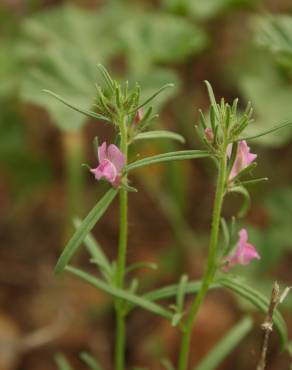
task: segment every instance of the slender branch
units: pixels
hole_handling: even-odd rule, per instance
[[[266,367],[266,362],[268,347],[269,339],[271,334],[273,330],[273,314],[280,300],[279,293],[279,286],[277,282],[274,282],[271,295],[269,307],[264,323],[262,324],[262,328],[264,332],[264,333],[261,352],[260,358],[257,366],[257,370],[264,370]]]
[[[188,361],[190,344],[193,325],[196,316],[208,290],[216,271],[216,265],[217,249],[220,221],[226,183],[227,163],[227,156],[226,151],[228,146],[224,144],[220,161],[214,206],[212,221],[211,233],[209,251],[207,268],[203,278],[201,287],[191,306],[190,310],[183,333],[180,351],[178,369],[181,370],[186,370]]]
[[[118,288],[123,288],[125,271],[128,231],[128,192],[124,189],[120,188],[120,228],[118,254],[117,261],[116,284]],[[116,312],[116,336],[115,359],[115,370],[124,370],[125,354],[125,313],[123,307],[123,300],[117,299],[115,304]],[[121,151],[123,152],[125,159],[125,165],[127,165],[128,150],[127,123],[126,118],[122,118],[120,123],[121,143]]]

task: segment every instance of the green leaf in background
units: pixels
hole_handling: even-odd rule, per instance
[[[200,362],[195,368],[194,370],[216,370],[221,363],[233,350],[240,342],[250,331],[253,323],[251,317],[245,317],[237,324],[226,334],[224,336],[215,346]]]
[[[65,270],[85,281],[96,288],[102,290],[115,297],[123,299],[135,305],[143,308],[153,313],[166,318],[170,320],[172,319],[173,314],[161,306],[148,300],[145,298],[136,295],[130,292],[116,287],[108,284],[99,279],[98,279],[83,271],[79,269],[75,268],[71,266],[66,266]]]
[[[139,133],[136,137],[135,135],[134,141],[138,140],[157,139],[170,139],[175,140],[183,144],[185,141],[184,137],[181,135],[174,132],[169,131],[165,130],[157,130],[155,131],[151,131]]]
[[[261,227],[257,228],[254,226],[249,228],[249,233],[261,256],[261,262],[257,267],[257,271],[260,273],[265,271],[280,262],[281,258],[285,258],[286,253],[290,253],[292,249],[291,231],[292,219],[292,191],[291,187],[277,187],[266,194],[262,201],[262,204],[264,208],[268,222],[264,229]]]
[[[81,352],[80,355],[81,360],[92,370],[102,370],[102,368],[101,366],[93,356],[87,352]]]
[[[137,81],[141,87],[141,95],[140,102],[144,102],[146,100],[161,88],[161,87],[170,83],[174,85],[173,87],[165,90],[154,99],[149,106],[153,107],[154,111],[159,111],[167,101],[175,96],[178,92],[181,84],[176,72],[168,68],[164,67],[158,67],[147,63],[147,67],[141,66],[135,62],[133,66],[129,64],[129,69],[128,71],[130,84],[134,86]]]
[[[147,98],[165,83],[174,82],[178,87],[179,81],[176,73],[167,68],[154,66],[152,60],[143,59],[142,68],[134,55],[123,49],[120,37],[120,29],[130,28],[132,34],[133,7],[118,7],[108,4],[97,11],[86,10],[70,5],[65,5],[38,14],[28,19],[24,23],[22,33],[22,40],[19,44],[19,52],[23,60],[24,77],[21,89],[21,96],[23,100],[40,106],[48,111],[53,121],[61,130],[74,131],[81,129],[86,122],[86,118],[39,93],[44,89],[54,91],[73,107],[81,107],[84,112],[90,111],[94,102],[95,91],[95,85],[98,75],[97,63],[106,64],[113,57],[124,53],[128,66],[126,73],[130,83],[140,82],[143,93],[140,100]],[[160,95],[153,104],[156,109],[177,92],[177,88]],[[163,49],[167,44],[158,40],[157,50]],[[145,11],[140,14],[151,21],[153,15],[145,16]],[[192,25],[187,23],[186,29],[191,29]],[[135,25],[139,27],[139,23]]]
[[[130,171],[134,169],[149,165],[165,162],[172,161],[181,160],[192,159],[209,157],[210,153],[206,151],[198,150],[187,150],[183,151],[179,151],[166,153],[153,156],[145,158],[129,164],[130,165],[126,166],[125,171]]]
[[[244,137],[252,137],[258,135],[267,130],[273,130],[276,124],[280,122],[291,121],[292,113],[291,113],[292,89],[288,80],[280,72],[266,56],[255,54],[252,65],[248,68],[248,71],[244,72],[238,77],[239,81],[239,86],[246,99],[252,101],[255,114],[255,122],[251,123],[246,129],[244,133]],[[291,139],[292,133],[292,128],[288,127],[271,134],[259,137],[254,139],[256,143],[267,146],[276,147],[285,144]]]
[[[73,370],[72,366],[70,364],[66,358],[62,353],[57,353],[55,356],[55,360],[59,370]]]
[[[20,67],[15,48],[15,44],[13,39],[0,39],[0,82],[1,80],[0,89],[0,97],[1,99],[14,94],[18,86],[20,79]]]
[[[119,37],[122,44],[129,57],[142,64],[147,63],[166,63],[179,61],[195,53],[199,52],[206,46],[207,40],[205,33],[202,29],[183,18],[160,12],[142,12],[137,9],[135,13],[135,17],[131,17],[120,29]]]
[[[281,61],[288,64],[292,68],[292,17],[288,15],[267,15],[263,17],[256,17],[254,20],[254,24],[256,31],[255,39],[258,45],[268,50]]]
[[[164,0],[163,2],[166,8],[174,12],[182,12],[196,19],[202,20],[206,20],[215,17],[228,10],[235,7],[240,7],[255,3],[260,0]]]
[[[55,273],[58,274],[63,271],[73,255],[80,246],[83,241],[107,209],[117,194],[118,190],[113,188],[111,188],[98,202],[92,209],[84,219],[65,247],[55,267]]]
[[[239,78],[240,87],[247,98],[252,101],[255,111],[256,123],[248,126],[244,136],[248,138],[254,139],[259,143],[264,145],[277,146],[284,144],[291,139],[292,132],[292,128],[287,128],[266,136],[266,134],[272,132],[278,122],[283,122],[283,127],[288,126],[292,116],[290,107],[290,103],[292,98],[292,90],[290,84],[290,78],[292,70],[292,17],[279,15],[275,16],[271,15],[266,15],[265,17],[253,17],[253,27],[255,30],[255,40],[259,50],[250,49],[253,56],[249,61],[249,66]]]
[[[26,20],[23,26],[23,34],[22,41],[19,46],[19,51],[23,57],[26,70],[21,90],[21,96],[23,100],[39,105],[48,111],[54,123],[62,130],[72,131],[81,129],[85,122],[86,118],[42,94],[41,90],[46,89],[57,92],[74,105],[82,107],[87,110],[91,108],[95,94],[95,82],[97,78],[98,71],[96,66],[98,62],[104,63],[108,57],[115,53],[116,46],[110,37],[112,33],[110,29],[111,23],[110,15],[102,10],[93,12],[69,5],[65,5],[38,14]]]
[[[269,303],[269,299],[262,295],[261,293],[239,280],[234,277],[225,276],[218,278],[215,282],[220,284],[225,287],[231,290],[235,293],[246,299],[259,309],[265,313],[268,311]],[[276,309],[274,312],[273,318],[275,326],[277,329],[280,337],[282,350],[286,345],[288,337],[286,324],[280,312]]]
[[[51,180],[52,174],[50,164],[44,153],[31,145],[30,132],[23,124],[23,117],[15,109],[15,104],[11,101],[7,101],[3,99],[1,102],[5,108],[0,110],[0,161],[3,174],[9,179],[10,189],[15,200],[19,197],[23,199],[31,196],[35,196],[35,191],[40,187],[47,187]]]

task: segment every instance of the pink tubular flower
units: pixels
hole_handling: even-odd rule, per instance
[[[236,176],[244,169],[252,163],[257,157],[257,155],[255,154],[250,153],[250,149],[247,144],[245,140],[241,140],[239,143],[237,151],[236,158],[230,173],[229,180],[231,180]],[[232,149],[232,145],[231,143],[228,147],[227,151],[229,159],[231,156]]]
[[[260,259],[260,257],[255,248],[255,247],[247,242],[248,236],[246,229],[241,229],[239,233],[239,240],[237,244],[236,248],[233,254],[230,255],[225,258],[225,262],[227,262],[226,266],[222,269],[226,272],[232,267],[238,264],[242,265],[246,265],[250,263],[251,260],[256,259]]]
[[[98,147],[98,155],[99,165],[95,169],[91,169],[91,171],[95,176],[96,180],[105,179],[109,182],[115,187],[119,187],[120,181],[121,171],[125,164],[125,159],[123,154],[116,145],[110,144],[107,148],[107,143],[103,142],[101,146]]]

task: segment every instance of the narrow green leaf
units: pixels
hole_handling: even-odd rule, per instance
[[[199,121],[201,124],[203,130],[205,130],[207,127],[206,121],[203,113],[201,109],[199,109]]]
[[[167,358],[163,358],[162,360],[161,358],[161,363],[165,368],[167,370],[175,370],[175,368],[171,361]]]
[[[73,370],[73,369],[68,361],[65,356],[61,353],[57,353],[55,356],[55,360],[59,370]]]
[[[210,122],[212,131],[215,136],[215,132],[217,128],[218,130],[218,125],[216,123],[216,115],[215,110],[213,105],[211,105],[210,112]]]
[[[87,352],[81,352],[79,356],[84,363],[92,370],[102,370],[102,368],[101,366],[93,356]]]
[[[181,143],[185,143],[185,141],[184,137],[177,133],[165,130],[155,130],[157,131],[153,131],[143,132],[136,135],[133,141],[139,140],[156,139],[171,139],[179,141]]]
[[[113,94],[115,91],[114,83],[110,75],[107,70],[102,64],[98,64],[97,66],[103,77],[108,87]]]
[[[99,161],[98,156],[99,140],[97,136],[95,136],[93,142],[93,148],[96,155],[97,161],[98,159]]]
[[[282,124],[277,125],[270,129],[265,130],[260,133],[256,135],[249,136],[240,138],[235,141],[246,140],[250,140],[258,138],[274,132],[281,129],[292,125],[292,121],[290,119],[289,121],[281,123]]]
[[[216,118],[219,119],[220,115],[220,114],[216,100],[213,90],[213,89],[210,83],[206,80],[204,81],[207,87],[209,97],[211,104],[212,107],[213,105],[214,113],[216,114]]]
[[[135,108],[134,112],[135,112],[146,105],[162,92],[165,90],[165,89],[174,87],[174,84],[170,83],[168,83],[163,86],[158,90],[151,96],[147,99],[142,104]],[[131,111],[130,113],[132,113]]]
[[[79,247],[89,232],[90,232],[97,222],[102,216],[112,202],[118,191],[117,189],[111,188],[98,202],[94,207],[88,214],[82,222],[80,226],[73,235],[65,247],[55,267],[55,273],[57,274],[61,273],[64,269],[66,265],[70,260],[73,255]]]
[[[184,301],[186,290],[188,280],[188,276],[183,274],[178,285],[177,295],[176,300],[177,308],[179,312],[182,312],[184,304]]]
[[[213,370],[217,369],[221,362],[228,356],[244,337],[248,334],[252,327],[252,319],[249,317],[245,317],[229,331],[201,361],[193,370]]]
[[[252,185],[259,184],[257,183],[268,181],[268,178],[266,177],[264,178],[260,178],[244,181],[241,182],[241,185],[247,186]]]
[[[181,320],[183,316],[182,312],[176,312],[173,316],[172,318],[171,325],[174,327],[178,325]]]
[[[226,246],[222,249],[225,250],[230,244],[230,235],[228,226],[225,219],[222,216],[221,221],[221,229],[223,234],[224,240],[224,246]]]
[[[231,114],[234,116],[238,115],[237,114],[237,108],[239,99],[237,98],[236,97],[233,101],[231,109]]]
[[[238,213],[238,217],[242,218],[243,217],[245,216],[250,207],[251,201],[249,193],[243,186],[235,186],[237,187],[232,187],[229,191],[229,192],[234,193],[238,193],[242,195],[243,195],[243,203]]]
[[[155,270],[159,267],[154,263],[142,262],[139,262],[132,264],[126,268],[126,273],[132,272],[133,271],[137,269],[146,268]]]
[[[175,285],[171,285],[148,292],[143,295],[144,298],[150,301],[153,301],[174,297],[177,295],[179,284],[173,284]],[[200,290],[201,286],[201,281],[195,281],[191,282],[188,282],[185,287],[185,293],[187,294],[191,294],[196,293]],[[220,285],[215,283],[211,284],[209,289],[215,289],[220,287]]]
[[[233,277],[221,277],[216,280],[216,284],[217,283],[231,290],[249,301],[258,308],[262,311],[266,313],[268,311],[269,303],[269,299],[253,288],[252,288],[240,281]],[[284,348],[288,340],[287,329],[286,324],[280,312],[276,309],[273,316],[274,323],[278,331],[280,337],[282,350]]]
[[[111,274],[111,265],[109,261],[103,251],[101,247],[95,239],[91,233],[88,233],[84,240],[84,244],[92,258],[92,261],[98,265],[101,269],[101,271],[105,276],[108,279]],[[81,226],[82,222],[80,219],[76,218],[75,220],[74,218],[74,225],[77,230],[80,226]]]
[[[127,184],[123,183],[122,182],[121,186],[123,189],[129,192],[138,192],[138,189]]]
[[[77,107],[70,103],[60,96],[49,90],[44,89],[43,92],[44,92],[50,95],[72,109],[91,118],[98,119],[96,120],[101,120],[109,122],[111,122],[108,118],[102,115],[101,115],[89,110]]]
[[[129,290],[131,293],[135,293],[137,290],[139,286],[139,280],[135,278],[131,281],[129,288]]]
[[[206,151],[198,150],[186,150],[184,151],[169,152],[167,153],[161,154],[145,158],[129,164],[125,169],[127,172],[132,170],[143,166],[150,165],[158,163],[178,160],[182,160],[209,157],[210,153]]]
[[[173,314],[166,309],[159,305],[150,301],[145,298],[138,296],[130,292],[116,287],[108,284],[101,280],[92,276],[89,274],[79,269],[75,268],[71,266],[66,266],[65,270],[85,281],[96,288],[102,290],[115,297],[123,299],[135,305],[143,308],[153,313],[161,316],[166,318],[170,320],[172,319]]]
[[[226,128],[228,131],[230,126],[231,120],[231,108],[229,104],[226,104]]]

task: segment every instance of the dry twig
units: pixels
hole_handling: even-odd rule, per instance
[[[266,366],[266,360],[270,335],[272,333],[273,329],[273,315],[274,311],[279,303],[281,299],[279,286],[277,282],[274,282],[272,290],[270,302],[269,307],[264,323],[262,324],[262,328],[264,332],[264,333],[261,352],[260,358],[257,366],[257,370],[265,370]]]

